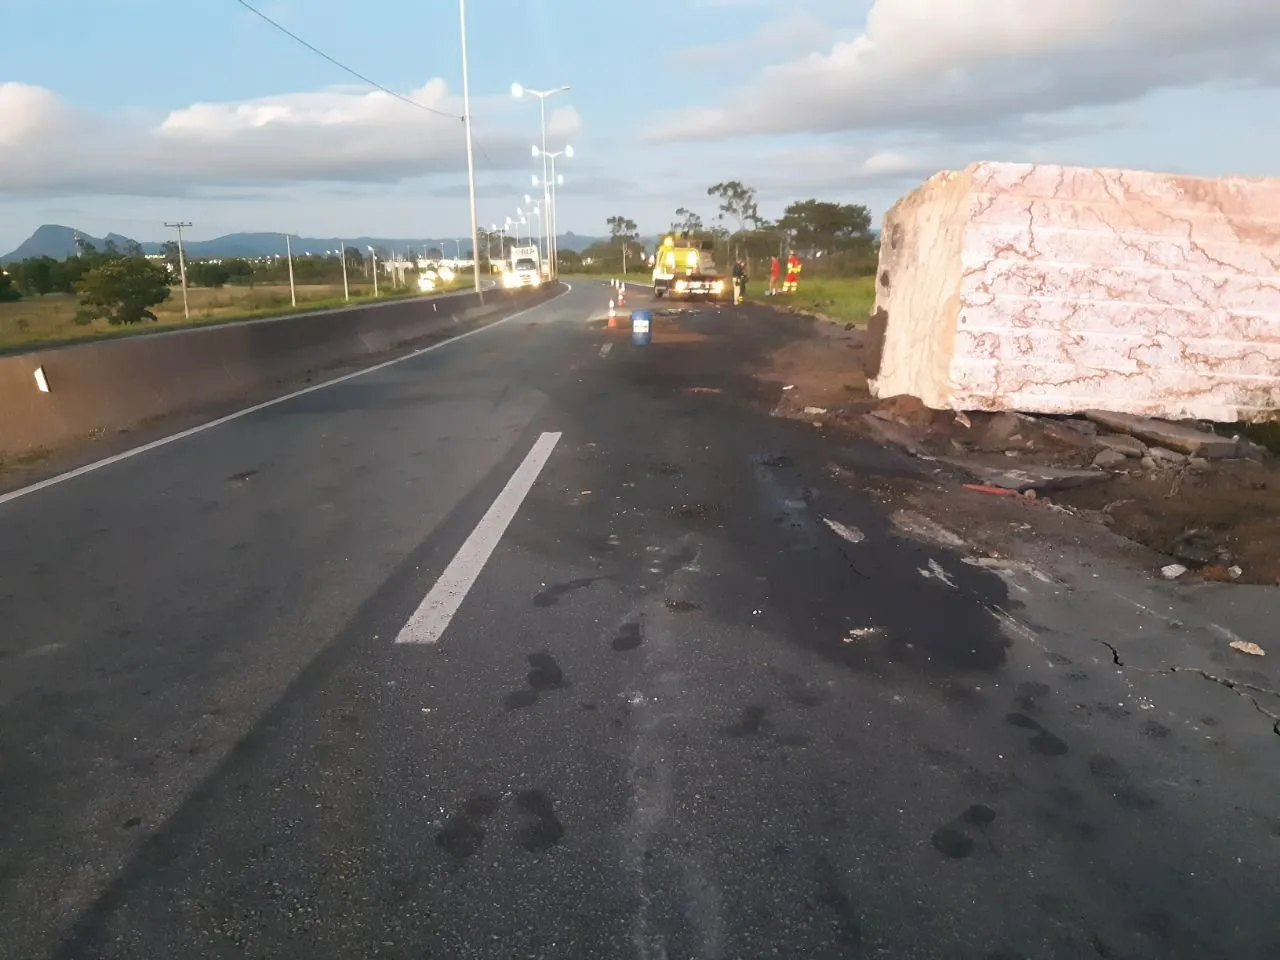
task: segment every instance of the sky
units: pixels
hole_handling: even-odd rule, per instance
[[[557,162],[559,230],[600,236],[610,215],[629,216],[645,234],[665,230],[679,206],[715,218],[708,185],[736,179],[758,190],[762,215],[775,218],[789,202],[812,197],[868,205],[876,217],[934,173],[980,160],[1034,161],[1217,175],[1280,176],[1280,1],[1262,0],[681,0],[678,27],[654,5],[620,0],[468,0],[469,73],[481,228],[515,217],[541,168],[529,149],[541,137],[537,100],[511,96],[511,85],[572,88],[547,100],[549,150],[575,149]],[[310,236],[444,237],[469,235],[458,4],[450,0],[364,5],[344,0],[253,0],[259,9],[331,57],[410,102],[366,84],[267,24],[233,0],[0,0],[0,251],[10,250],[42,223],[61,223],[98,236],[113,231],[144,241],[166,239],[163,221],[190,220],[193,240],[240,231],[278,231]]]

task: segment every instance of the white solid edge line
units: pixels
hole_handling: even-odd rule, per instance
[[[528,454],[418,607],[396,637],[395,644],[434,644],[440,639],[526,497],[562,435],[557,433],[542,433]]]
[[[35,483],[0,495],[0,505],[128,459],[282,403],[409,360],[494,328],[554,302],[573,290],[568,282],[560,281],[566,289],[549,300],[472,330],[397,358],[277,397],[182,431],[82,466]]]

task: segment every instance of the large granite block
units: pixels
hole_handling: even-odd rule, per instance
[[[1102,409],[1147,416],[1229,421],[1266,418],[1280,407],[1280,179],[1207,179],[1134,171],[978,162],[963,171],[937,174],[885,215],[876,303],[884,339],[871,390],[880,397],[908,394],[937,409],[994,410],[1063,413]]]

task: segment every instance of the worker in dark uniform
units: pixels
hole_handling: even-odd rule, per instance
[[[733,301],[735,305],[741,303],[745,298],[747,284],[748,278],[746,264],[740,259],[734,262],[732,269],[733,297]]]

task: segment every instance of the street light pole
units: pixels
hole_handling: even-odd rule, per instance
[[[483,292],[480,275],[478,252],[478,236],[474,160],[472,134],[472,121],[470,109],[466,17],[466,0],[459,0],[463,97],[463,117],[465,129],[468,171],[471,236],[473,255],[473,280],[479,302],[483,306]]]
[[[367,249],[370,251],[372,260],[371,264],[375,299],[379,296],[378,286],[377,257],[376,251],[374,247],[370,245]]]
[[[556,191],[556,186],[563,183],[563,177],[557,177],[555,170],[555,159],[562,156],[570,160],[575,155],[572,145],[566,145],[563,150],[554,152],[540,151],[537,146],[532,147],[535,155],[540,154],[549,160],[550,177],[547,183],[550,205],[548,209],[548,217],[551,242],[551,255],[558,270],[558,233]]]
[[[540,118],[541,150],[543,158],[542,178],[544,193],[543,203],[545,208],[549,208],[550,202],[550,196],[548,184],[548,163],[546,157],[547,130],[546,125],[546,100],[550,97],[572,89],[567,85],[554,89],[542,91],[527,89],[516,83],[512,85],[512,94],[518,98],[526,94],[537,97],[540,105]],[[555,238],[550,232],[550,224],[546,224],[545,249],[545,255],[550,257]]]

